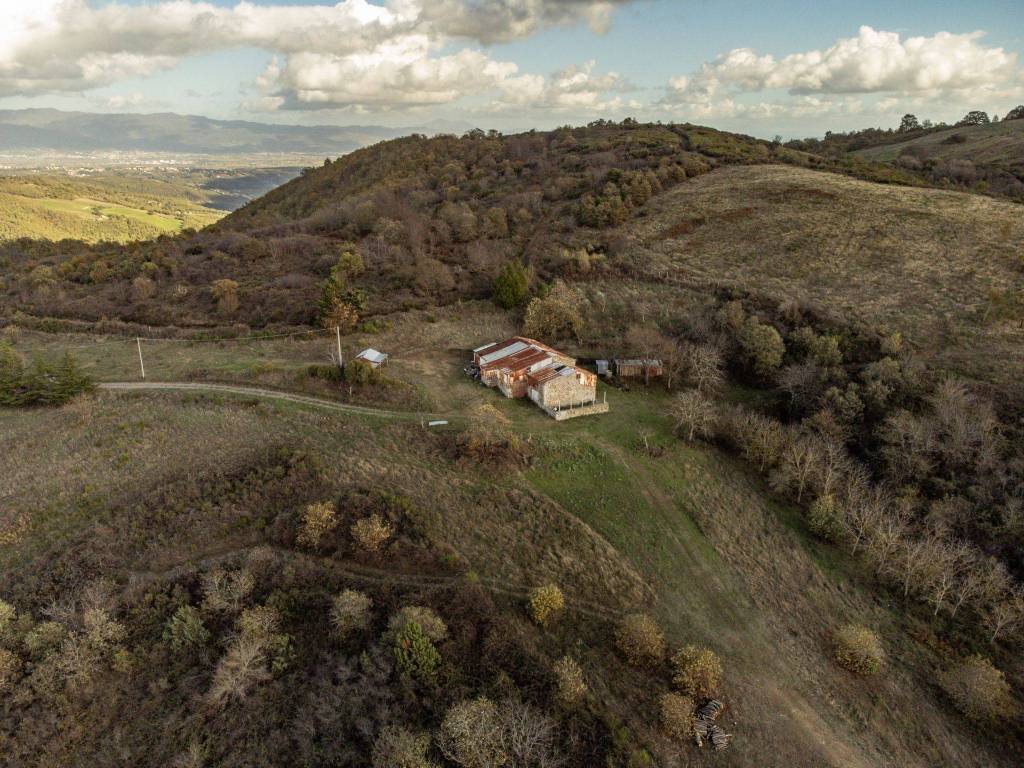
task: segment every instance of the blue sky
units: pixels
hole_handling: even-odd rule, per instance
[[[1001,114],[1024,100],[1024,3],[1003,1],[780,2],[645,0],[611,2],[500,0],[344,0],[341,4],[286,0],[253,0],[244,7],[231,0],[171,4],[161,0],[0,0],[0,10],[13,13],[13,22],[0,31],[0,109],[36,106],[108,111],[169,111],[275,122],[410,125],[446,120],[507,129],[546,127],[608,116],[701,122],[763,136],[795,136],[897,122],[904,110],[935,120],[955,120],[971,107]]]

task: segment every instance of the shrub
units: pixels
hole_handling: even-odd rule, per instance
[[[265,644],[259,639],[242,635],[233,642],[215,669],[209,695],[215,703],[222,704],[232,699],[244,699],[256,685],[269,679],[270,675],[266,665],[267,660]]]
[[[429,682],[434,679],[441,664],[441,658],[433,643],[419,624],[414,621],[409,621],[396,633],[393,645],[393,651],[397,668],[401,673],[406,674],[422,682]]]
[[[132,297],[134,301],[139,302],[145,301],[153,297],[156,292],[156,285],[154,281],[147,277],[140,275],[133,280],[132,285]]]
[[[0,641],[4,640],[8,634],[13,628],[16,618],[17,612],[14,606],[6,601],[0,600]]]
[[[552,340],[568,336],[579,340],[583,327],[583,317],[580,311],[581,298],[578,292],[559,280],[553,286],[546,296],[532,299],[526,309],[523,328],[525,335],[543,339]]]
[[[553,670],[556,686],[556,699],[560,705],[567,709],[572,709],[576,707],[582,702],[588,691],[588,687],[581,667],[575,660],[568,656],[564,656],[555,662]]]
[[[201,579],[204,594],[203,607],[211,611],[233,613],[239,611],[255,586],[253,577],[246,571],[227,572],[218,568],[205,573]]]
[[[719,685],[722,675],[721,662],[715,653],[709,649],[687,644],[678,650],[671,660],[673,671],[672,681],[680,691],[694,697],[710,695]]]
[[[390,631],[396,634],[402,630],[406,625],[412,622],[418,623],[425,635],[433,642],[440,642],[448,637],[448,629],[444,621],[430,608],[421,606],[406,606],[401,609],[390,618],[388,625]]]
[[[26,367],[17,353],[6,344],[0,344],[0,406],[62,405],[81,393],[92,391],[94,384],[81,369],[73,356],[66,354],[59,363],[53,364],[36,360]]]
[[[737,334],[737,339],[747,358],[757,374],[764,378],[770,377],[780,366],[785,353],[785,345],[779,333],[773,326],[760,323],[753,317],[748,317]]]
[[[87,609],[83,615],[83,622],[86,640],[91,647],[102,652],[113,652],[124,639],[127,633],[123,624],[111,617],[107,611],[102,608],[96,607]]]
[[[992,722],[1008,712],[1012,704],[1010,689],[1002,672],[995,668],[988,659],[976,655],[966,659],[956,666],[939,673],[938,678],[939,684],[960,712],[971,719],[983,722]]]
[[[666,735],[675,740],[681,741],[689,739],[693,733],[694,711],[694,703],[690,697],[675,692],[669,692],[662,695],[659,699],[659,715],[662,728]]]
[[[497,706],[488,698],[481,697],[460,702],[448,709],[441,724],[437,739],[438,745],[444,757],[464,768],[490,768],[506,764],[508,756],[503,746],[502,723]]]
[[[4,648],[0,648],[0,693],[5,693],[13,688],[21,669],[21,659],[14,653]]]
[[[381,730],[374,744],[372,755],[372,768],[433,768],[437,765],[426,756],[431,742],[429,734],[421,732],[413,732],[401,726],[388,726]]]
[[[351,527],[352,537],[360,548],[368,552],[378,552],[384,544],[393,534],[393,526],[379,515],[375,513],[367,517],[356,521]]]
[[[842,527],[837,512],[837,504],[835,498],[831,493],[817,497],[812,503],[808,511],[807,518],[808,525],[814,534],[830,542],[838,542],[842,535]]]
[[[55,621],[46,621],[40,623],[31,629],[25,636],[23,642],[25,649],[32,659],[41,660],[45,658],[58,648],[67,634],[63,625]]]
[[[625,617],[620,623],[615,635],[615,643],[629,663],[635,666],[653,666],[662,662],[665,652],[665,640],[664,635],[653,618],[644,614],[633,614]]]
[[[193,606],[185,604],[179,607],[172,616],[165,627],[164,640],[177,650],[203,646],[210,639],[210,633],[205,626],[199,613]]]
[[[299,545],[312,549],[317,549],[321,546],[324,536],[332,532],[338,525],[337,514],[333,503],[329,501],[310,503],[303,509],[301,526],[296,540]]]
[[[521,262],[513,261],[505,265],[494,282],[493,291],[494,301],[500,306],[506,309],[511,309],[521,304],[527,293],[529,279],[527,270]]]
[[[238,289],[239,285],[236,281],[229,279],[218,279],[212,284],[211,289],[213,297],[217,302],[217,308],[220,313],[225,314],[229,314],[233,313],[238,309],[239,305]]]
[[[529,600],[529,613],[534,622],[541,626],[547,626],[555,622],[565,607],[565,599],[562,591],[557,585],[549,584],[532,589]]]
[[[879,671],[884,660],[884,652],[877,634],[865,627],[854,625],[847,625],[836,630],[833,639],[833,652],[836,660],[841,666],[850,671],[862,675],[874,675]]]
[[[237,622],[237,628],[240,634],[257,639],[266,643],[279,632],[281,620],[280,615],[275,608],[264,605],[259,605],[247,609],[243,611]]]
[[[331,610],[331,622],[340,636],[344,639],[353,633],[364,628],[369,624],[373,602],[371,598],[363,593],[353,590],[345,590],[334,598]]]
[[[345,364],[343,371],[344,378],[347,383],[357,386],[366,386],[377,383],[381,380],[381,375],[378,369],[374,368],[370,363],[364,360],[354,359]]]

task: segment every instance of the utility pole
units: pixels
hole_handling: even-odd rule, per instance
[[[336,337],[338,360],[338,364],[339,368],[343,368],[343,362],[341,341],[340,330],[340,326],[336,326]]]
[[[146,378],[142,352],[141,345],[141,340],[138,336],[136,340],[137,342],[138,353],[139,359],[141,372],[141,376],[144,380]]]

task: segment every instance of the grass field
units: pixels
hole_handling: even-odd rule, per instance
[[[1014,120],[985,125],[956,127],[928,134],[907,141],[863,149],[853,153],[865,159],[879,161],[893,161],[908,148],[913,148],[924,152],[926,156],[944,159],[966,159],[979,164],[992,164],[1004,166],[1021,166],[1024,162],[1024,120]]]
[[[717,170],[673,189],[652,201],[650,214],[627,228],[629,243],[625,257],[634,269],[652,282],[678,281],[690,287],[733,285],[781,299],[790,298],[810,302],[823,310],[900,330],[918,353],[971,376],[1008,385],[1024,375],[1024,328],[1020,292],[1024,268],[1018,246],[1024,236],[1024,218],[1018,205],[961,193],[883,186],[835,175],[784,166],[732,167]]]
[[[204,207],[181,190],[160,184],[126,186],[122,177],[79,179],[71,177],[19,176],[0,179],[0,240],[27,237],[53,240],[80,239],[92,242],[103,240],[123,242],[153,238],[162,234],[175,234],[185,228],[201,228],[218,220],[223,214]]]

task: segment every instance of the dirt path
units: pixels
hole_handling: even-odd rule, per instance
[[[445,418],[442,414],[402,412],[347,404],[321,398],[287,392],[246,386],[199,382],[105,382],[97,384],[98,389],[110,391],[186,391],[213,392],[291,402],[318,408],[377,417],[404,420],[418,420],[422,418]]]
[[[424,574],[328,558],[330,567],[352,581],[387,586],[400,586],[417,589],[449,589],[467,581],[463,574]],[[185,574],[220,566],[258,548],[270,549],[292,556],[302,556],[313,559],[324,560],[316,555],[298,552],[292,549],[261,543],[209,550],[198,557],[162,568],[129,571],[128,575],[134,585],[162,580],[173,580]],[[525,603],[533,590],[530,585],[512,583],[505,579],[491,578],[477,575],[476,580],[486,591]],[[604,621],[613,622],[622,618],[623,612],[573,597],[565,609],[567,613],[573,613]]]

